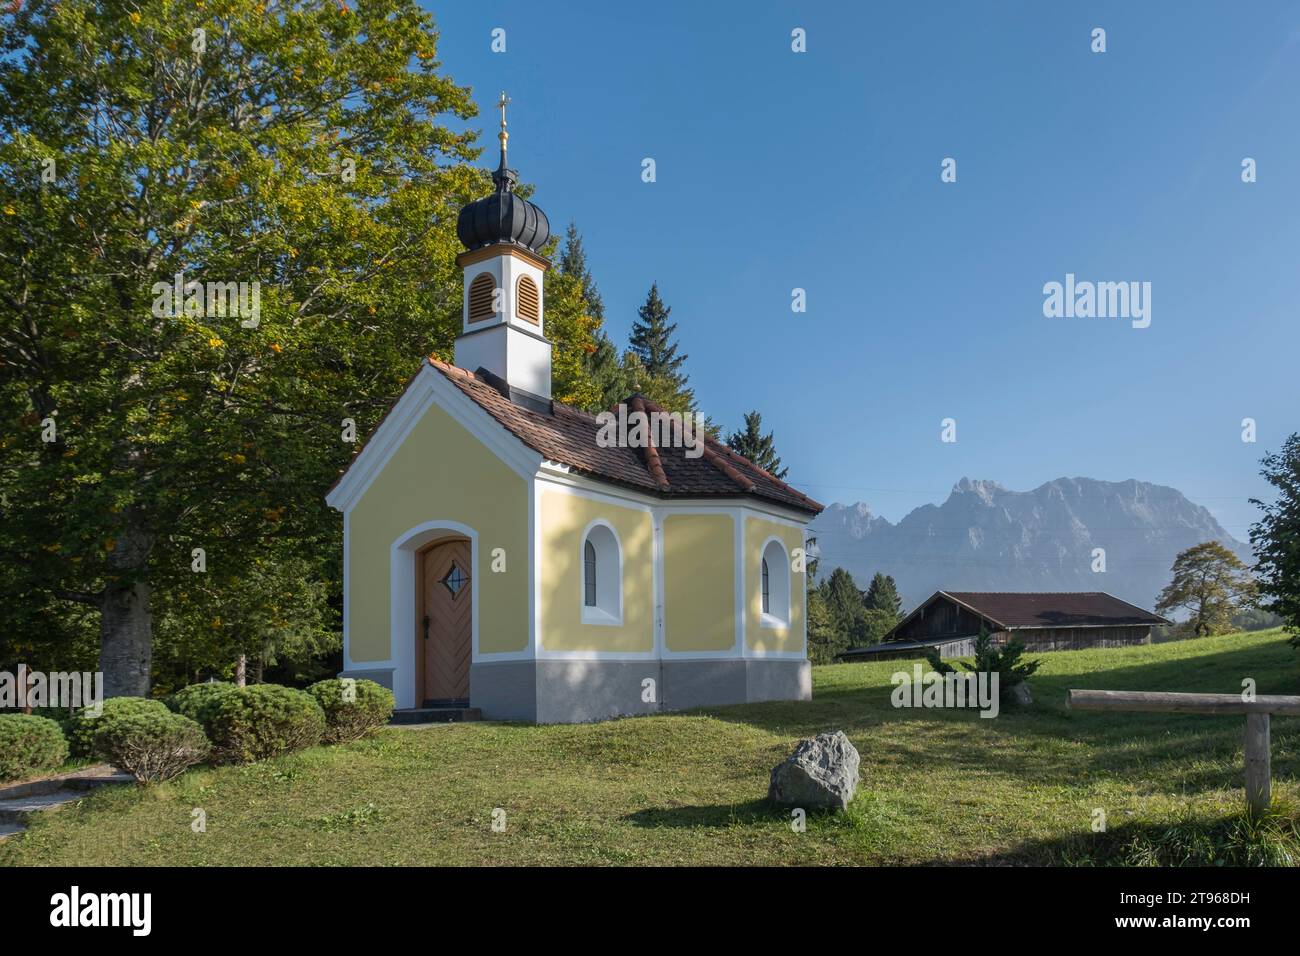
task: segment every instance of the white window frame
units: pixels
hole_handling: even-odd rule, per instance
[[[579,547],[579,599],[582,624],[602,626],[623,626],[623,549],[616,530],[610,523],[602,519],[596,519],[587,525],[581,537]],[[589,539],[594,546],[597,558],[596,575],[596,607],[585,604],[585,551]],[[591,539],[594,532],[596,539]]]
[[[784,541],[773,534],[763,542],[759,557],[759,590],[760,624],[764,629],[784,629],[790,627],[793,582],[789,556]],[[762,564],[765,559],[768,563],[769,579],[769,611],[761,611]]]

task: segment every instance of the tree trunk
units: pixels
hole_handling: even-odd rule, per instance
[[[236,665],[235,676],[235,685],[242,688],[246,686],[247,658],[245,654],[241,653],[238,657]]]
[[[152,619],[150,603],[150,587],[144,575],[153,538],[144,528],[138,514],[128,514],[127,524],[107,559],[109,578],[101,598],[100,651],[100,668],[104,675],[104,694],[106,698],[122,696],[147,696],[150,688],[152,644]]]
[[[152,628],[149,585],[143,581],[126,586],[107,585],[101,607],[100,644],[100,668],[104,674],[104,693],[106,698],[121,696],[147,696],[150,684],[152,640]]]

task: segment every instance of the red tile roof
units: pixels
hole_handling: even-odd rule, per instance
[[[1165,619],[1103,592],[971,592],[939,591],[934,597],[947,596],[1008,629],[1029,628],[1057,628],[1091,626],[1150,626],[1170,623]]]
[[[684,446],[643,448],[601,447],[596,440],[600,426],[593,414],[553,401],[549,413],[515,402],[488,378],[430,357],[427,362],[513,435],[548,460],[558,462],[579,473],[664,498],[698,498],[752,496],[810,514],[821,512],[824,507],[713,438],[706,438],[702,456],[687,459]],[[630,411],[663,412],[663,408],[643,396],[633,394],[626,403]]]

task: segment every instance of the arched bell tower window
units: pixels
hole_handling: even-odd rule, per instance
[[[612,528],[603,522],[594,522],[583,537],[582,554],[582,620],[584,624],[622,625],[622,563],[620,543]]]
[[[780,540],[774,537],[765,542],[761,555],[761,625],[765,627],[784,628],[790,625],[791,589],[791,574],[790,563],[784,546]]]
[[[517,312],[520,318],[534,324],[540,324],[540,294],[536,282],[530,277],[525,275],[520,277],[517,282]]]
[[[469,292],[469,322],[481,321],[492,318],[496,314],[494,308],[497,286],[494,276],[488,272],[482,272],[471,281]]]

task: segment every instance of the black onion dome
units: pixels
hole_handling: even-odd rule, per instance
[[[537,253],[550,237],[548,218],[539,207],[517,195],[513,191],[517,178],[515,171],[502,167],[493,172],[496,188],[493,194],[470,203],[460,211],[457,226],[458,237],[468,250],[472,250],[496,243],[513,243],[521,245]]]

